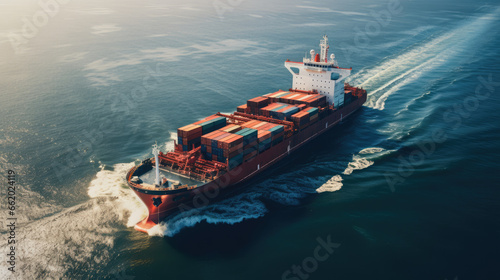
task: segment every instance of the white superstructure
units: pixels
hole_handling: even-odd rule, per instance
[[[338,67],[335,57],[333,53],[330,55],[330,59],[328,62],[328,51],[329,47],[328,42],[328,38],[325,34],[320,42],[320,53],[316,54],[314,50],[310,51],[311,58],[304,57],[303,62],[286,61],[285,66],[293,76],[293,84],[292,89],[296,90],[311,91],[315,91],[320,94],[326,95],[330,105],[333,104],[335,108],[343,105],[344,101],[344,79],[350,75],[352,68],[342,68]]]

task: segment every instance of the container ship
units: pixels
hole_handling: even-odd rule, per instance
[[[136,230],[146,232],[169,215],[181,211],[188,211],[205,206],[240,186],[245,187],[244,182],[264,171],[279,162],[304,145],[327,131],[352,114],[363,105],[367,97],[366,90],[351,86],[343,81],[350,75],[352,68],[340,68],[333,53],[328,57],[328,38],[325,34],[320,42],[319,54],[313,50],[300,62],[286,60],[284,65],[293,76],[292,88],[269,93],[250,99],[231,114],[217,113],[194,123],[178,128],[173,151],[163,152],[159,150],[157,144],[153,146],[153,157],[146,159],[129,171],[126,176],[127,184],[144,203],[149,211],[148,216],[135,226]]]

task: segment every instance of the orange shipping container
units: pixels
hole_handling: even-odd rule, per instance
[[[194,123],[192,123],[196,125],[202,123],[206,121],[214,119],[220,117],[216,115],[211,115],[213,116],[210,116],[206,118],[201,120]]]

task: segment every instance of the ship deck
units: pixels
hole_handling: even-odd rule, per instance
[[[162,168],[160,168],[160,178],[165,177],[163,178],[167,178],[168,188],[167,185],[163,186],[167,188],[174,189],[180,186],[187,185],[190,187],[194,186],[198,187],[206,183],[204,182],[195,180],[170,171]],[[155,170],[154,168],[149,171],[139,176],[138,176],[141,181],[140,185],[147,186],[149,185],[154,186],[155,180]]]

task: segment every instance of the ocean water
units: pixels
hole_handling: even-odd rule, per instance
[[[0,218],[2,242],[0,279],[417,279],[497,279],[500,275],[500,193],[498,179],[500,147],[500,55],[500,4],[495,1],[294,1],[129,1],[40,1],[51,4],[45,8],[35,1],[9,0],[0,3],[0,171],[3,177]],[[249,98],[291,86],[291,76],[283,66],[285,59],[300,60],[312,48],[316,49],[323,33],[330,37],[330,49],[342,67],[354,67],[348,83],[365,88],[369,95],[365,106],[349,119],[262,176],[251,181],[243,192],[190,214],[172,216],[146,234],[135,231],[132,226],[146,215],[145,207],[126,186],[124,177],[128,169],[150,155],[151,145],[157,141],[163,149],[171,148],[177,128],[217,112],[231,112]],[[8,246],[7,173],[9,169],[16,171],[16,260],[14,273],[8,270]]]

